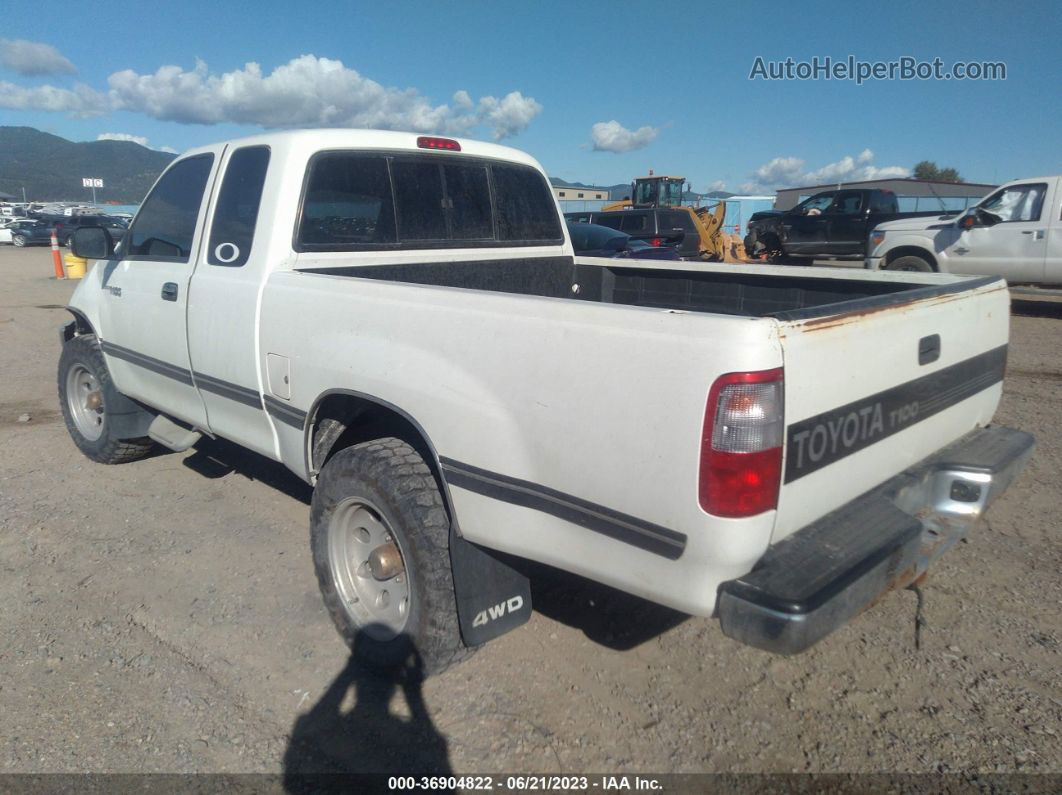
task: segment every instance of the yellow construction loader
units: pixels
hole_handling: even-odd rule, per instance
[[[723,261],[726,255],[727,241],[721,230],[727,206],[722,200],[712,207],[690,207],[682,204],[682,197],[686,183],[684,177],[666,176],[651,176],[636,178],[631,187],[631,197],[605,206],[601,211],[609,211],[638,208],[651,208],[664,207],[687,211],[700,237],[700,256],[707,261]]]

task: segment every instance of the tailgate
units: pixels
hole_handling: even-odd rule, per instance
[[[991,420],[1001,395],[1009,329],[1009,295],[1003,279],[983,278],[945,282],[882,297],[777,315],[785,369],[785,459],[773,542],[777,542]]]

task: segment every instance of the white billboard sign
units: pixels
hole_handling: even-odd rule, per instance
[[[104,188],[104,183],[103,179],[99,178],[82,178],[83,187],[90,188]]]

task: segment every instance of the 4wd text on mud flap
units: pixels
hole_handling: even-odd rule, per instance
[[[520,610],[523,605],[523,600],[521,596],[517,595],[504,602],[489,606],[486,610],[478,612],[473,621],[473,626],[476,627],[484,626],[490,621],[500,618],[508,613],[511,614]]]

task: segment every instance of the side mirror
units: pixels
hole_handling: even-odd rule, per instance
[[[995,225],[1000,222],[1000,218],[994,214],[986,211],[980,208],[976,208],[975,212],[977,216],[979,224],[986,227],[990,227]]]
[[[979,225],[976,213],[969,213],[959,218],[957,223],[960,228],[964,230],[969,230]]]
[[[71,250],[75,256],[87,259],[108,259],[114,254],[114,244],[107,230],[101,227],[80,227],[75,232],[70,243]]]

